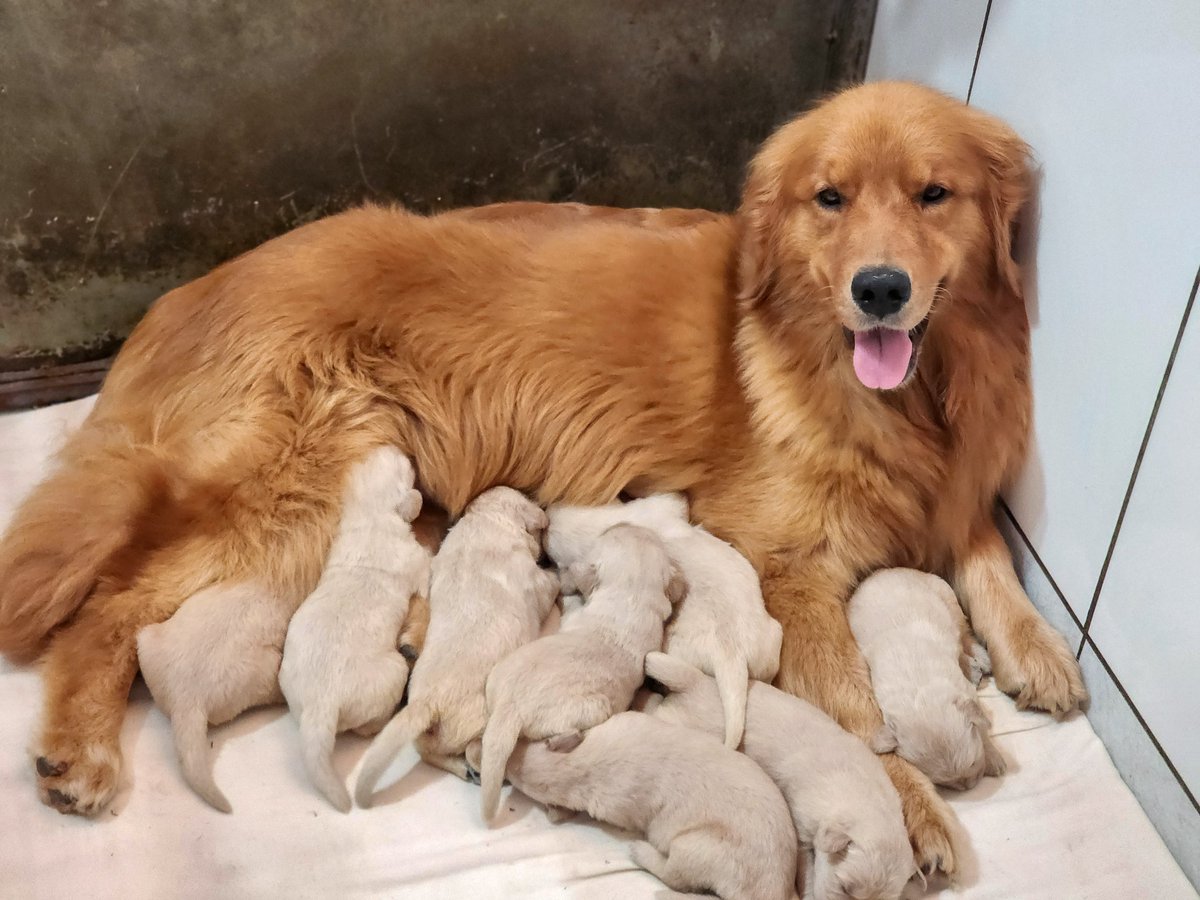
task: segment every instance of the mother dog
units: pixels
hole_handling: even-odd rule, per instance
[[[753,161],[737,215],[520,206],[419,217],[397,209],[361,208],[299,228],[164,296],[120,352],[92,414],[63,451],[56,471],[23,503],[0,549],[0,650],[15,661],[45,656],[46,713],[34,756],[41,799],[63,812],[95,813],[113,798],[120,763],[119,730],[135,670],[138,629],[167,618],[187,596],[217,581],[259,579],[297,599],[314,586],[338,519],[343,474],[372,447],[395,443],[416,461],[422,491],[453,514],[491,484],[512,484],[545,501],[609,502],[621,491],[687,491],[696,519],[743,550],[762,574],[768,607],[786,629],[779,685],[818,703],[859,736],[871,736],[882,722],[843,608],[858,579],[880,566],[910,566],[947,574],[990,650],[998,684],[1025,704],[1062,714],[1085,697],[1074,658],[1025,597],[991,516],[996,492],[1021,459],[1029,422],[1028,327],[1009,235],[1027,190],[1026,146],[1002,123],[928,89],[896,83],[852,88],[777,131]],[[920,864],[954,869],[950,813],[924,777],[897,757],[887,757]]]

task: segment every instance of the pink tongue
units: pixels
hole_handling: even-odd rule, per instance
[[[875,389],[891,389],[896,387],[905,379],[913,349],[911,340],[906,332],[891,329],[878,328],[854,334],[853,364],[856,375],[865,386]]]

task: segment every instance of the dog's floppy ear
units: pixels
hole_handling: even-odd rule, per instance
[[[666,595],[672,604],[677,604],[684,600],[688,592],[688,584],[685,576],[678,564],[672,561],[670,565],[670,574],[666,588]]]
[[[984,202],[993,248],[996,271],[999,277],[1014,294],[1021,296],[1020,270],[1013,256],[1013,239],[1016,219],[1030,192],[1030,148],[1011,128],[995,118],[972,110],[977,116],[972,132],[986,162],[987,187]]]
[[[821,823],[814,837],[814,850],[828,854],[835,854],[843,852],[851,843],[848,826],[837,819]]]
[[[963,696],[955,699],[955,706],[966,718],[969,723],[980,730],[982,734],[986,736],[990,733],[991,722],[979,701],[974,697]]]
[[[414,489],[408,491],[400,502],[397,508],[398,513],[406,522],[411,523],[419,516],[422,507],[423,499],[419,490]]]
[[[560,587],[562,594],[590,594],[596,587],[598,580],[597,568],[594,564],[581,561],[577,561],[564,570],[560,570]]]
[[[741,203],[736,218],[738,248],[737,267],[737,299],[752,308],[764,302],[771,292],[777,274],[774,259],[776,220],[778,216],[780,181],[779,165],[770,153],[768,145],[751,163]]]

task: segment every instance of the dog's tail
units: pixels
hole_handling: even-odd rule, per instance
[[[336,736],[336,710],[329,714],[306,707],[300,717],[299,727],[304,766],[311,782],[339,812],[348,813],[351,808],[351,798],[344,784],[333,767],[332,757]]]
[[[177,710],[171,721],[177,753],[185,780],[194,791],[213,808],[225,813],[232,813],[232,806],[216,784],[212,771],[212,761],[208,752],[209,741],[207,716],[201,708],[194,707],[189,709]]]
[[[512,709],[501,706],[490,716],[483,732],[480,768],[481,800],[481,811],[484,821],[490,823],[497,814],[508,762],[521,735],[522,722]]]
[[[96,441],[82,434],[71,441],[60,456],[57,470],[39,484],[22,504],[0,542],[0,652],[16,662],[29,662],[41,652],[50,633],[76,612],[118,554],[136,544],[150,525],[150,516],[171,491],[170,468],[148,450],[125,445],[93,447]]]
[[[725,745],[734,750],[741,744],[744,732],[749,686],[749,675],[747,662],[744,657],[730,655],[719,658],[714,665],[714,675],[724,714],[725,728]]]
[[[384,771],[401,750],[433,725],[435,718],[433,710],[428,704],[419,703],[406,705],[376,736],[366,754],[356,783],[355,798],[360,807],[369,807],[377,783]]]

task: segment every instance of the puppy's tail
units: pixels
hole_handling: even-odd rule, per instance
[[[194,791],[209,805],[221,812],[232,813],[232,807],[215,782],[212,771],[212,763],[208,750],[208,722],[205,713],[199,707],[177,711],[172,718],[172,727],[177,753],[185,780]]]
[[[348,813],[351,807],[350,795],[333,767],[332,756],[336,735],[336,711],[331,715],[306,707],[301,715],[299,726],[304,766],[311,782],[339,812]]]
[[[725,727],[725,746],[735,750],[742,742],[744,730],[749,686],[749,675],[747,662],[743,656],[727,656],[720,659],[714,664],[714,674],[724,713]]]
[[[355,799],[358,805],[365,808],[369,806],[378,780],[399,752],[434,724],[434,715],[432,707],[420,702],[404,707],[376,736],[365,756],[356,784]]]
[[[488,720],[482,736],[482,744],[480,768],[481,800],[481,810],[484,821],[490,823],[496,816],[500,803],[500,798],[508,762],[521,735],[522,723],[512,710],[500,707]]]

